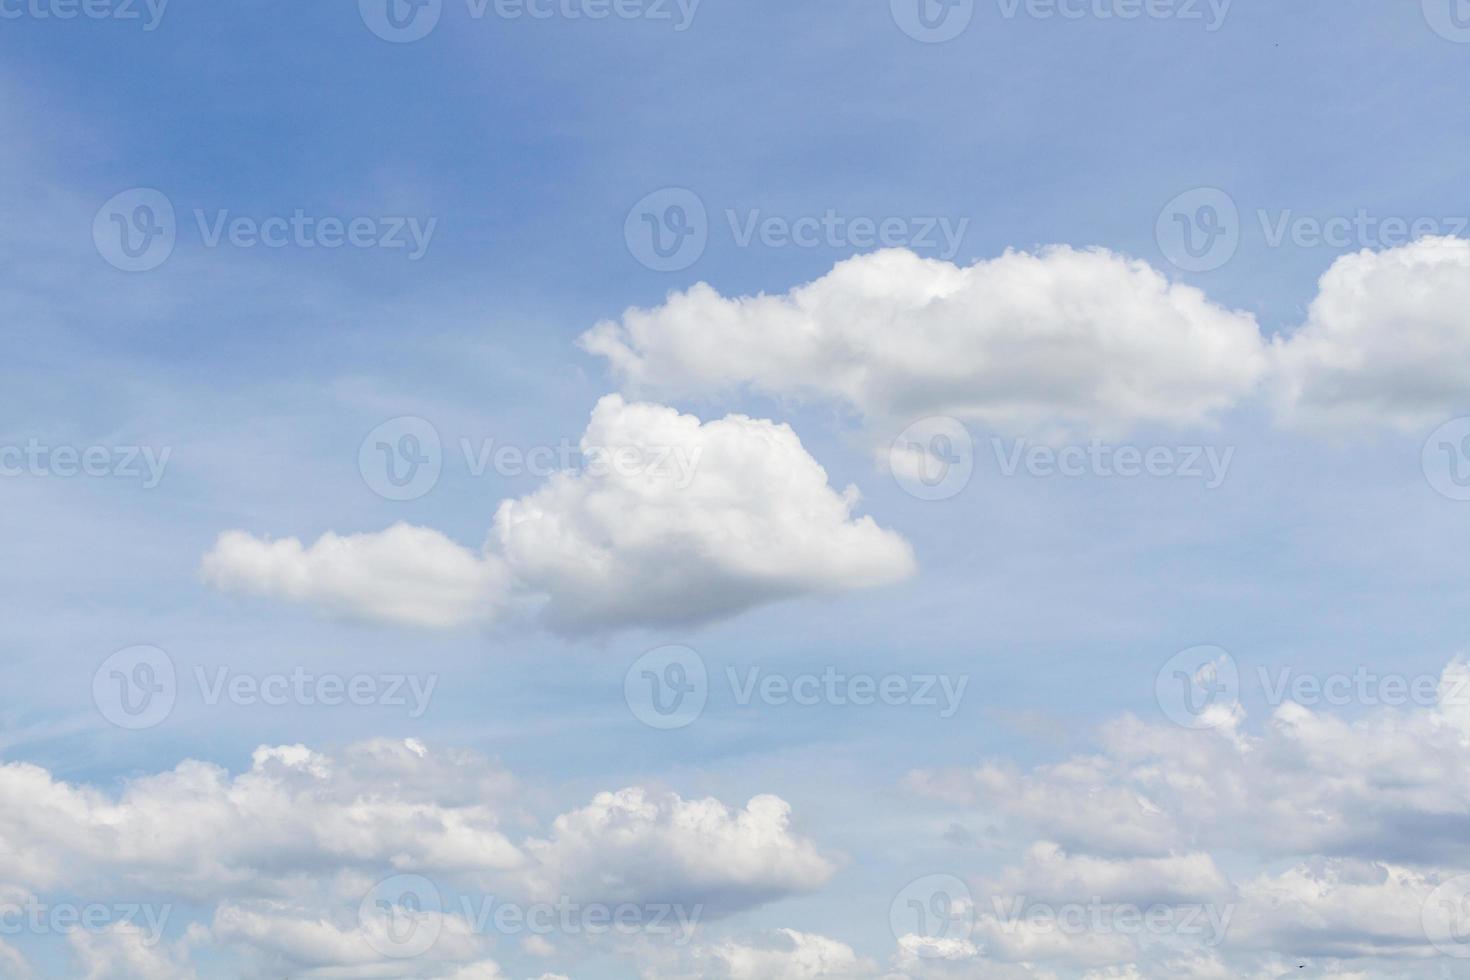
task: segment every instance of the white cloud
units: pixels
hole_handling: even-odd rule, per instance
[[[1126,859],[1111,859],[1088,855],[1071,855],[1051,842],[1037,842],[1026,851],[1022,863],[987,881],[986,892],[998,896],[1020,896],[1039,901],[1069,901],[1082,894],[1111,902],[1142,905],[1184,903],[1228,894],[1230,885],[1207,852]]]
[[[1390,427],[1414,431],[1470,411],[1470,240],[1432,236],[1402,247],[1378,252],[1364,251],[1339,258],[1322,278],[1305,324],[1288,338],[1272,344],[1274,393],[1281,420],[1296,427],[1341,433]]]
[[[378,533],[340,536],[329,531],[307,548],[295,537],[269,541],[238,531],[224,532],[202,562],[201,572],[206,582],[223,591],[242,592],[310,604],[332,613],[376,619],[399,624],[433,627],[451,626],[493,613],[507,586],[507,573],[495,559],[472,552],[434,530],[400,523]]]
[[[1026,918],[988,913],[982,901],[973,940],[990,959],[1035,963],[1094,964],[1112,970],[1096,976],[1277,976],[1315,959],[1314,976],[1421,976],[1436,955],[1421,917],[1437,887],[1457,888],[1470,863],[1465,831],[1470,825],[1470,667],[1458,660],[1445,667],[1437,704],[1375,709],[1351,721],[1287,702],[1256,732],[1241,723],[1218,730],[1192,730],[1125,717],[1102,728],[1099,751],[1025,771],[989,764],[970,770],[914,773],[908,787],[996,823],[997,841],[1041,834],[1011,867],[976,882],[977,894],[1035,903],[1205,909],[1198,933],[1171,926],[1161,949],[1142,944],[1131,953],[1108,932],[1036,930]],[[1180,946],[1198,936],[1222,941]]]
[[[629,309],[618,322],[601,322],[581,338],[586,350],[605,357],[631,390],[708,397],[746,386],[771,394],[836,399],[878,426],[900,427],[920,417],[943,415],[1017,434],[1043,435],[1065,430],[1108,435],[1144,422],[1178,426],[1206,422],[1250,391],[1266,367],[1265,347],[1253,317],[1212,304],[1199,289],[1171,282],[1145,263],[1109,251],[1052,246],[1035,254],[1015,251],[964,268],[904,250],[880,251],[839,262],[827,275],[784,294],[726,298],[704,283],[672,296],[655,310]]]
[[[158,941],[178,904],[213,910],[210,927],[193,926],[204,939],[233,952],[265,974],[331,977],[353,976],[471,978],[499,976],[485,956],[498,926],[487,910],[510,903],[524,910],[540,903],[555,910],[626,902],[677,909],[664,920],[639,919],[650,936],[685,935],[702,921],[819,887],[832,875],[833,864],[791,826],[789,804],[774,796],[757,796],[742,808],[633,787],[603,794],[551,820],[544,835],[512,843],[500,826],[530,821],[520,802],[526,792],[500,768],[469,752],[435,752],[416,741],[377,740],[328,753],[297,746],[260,747],[247,771],[235,775],[208,763],[186,760],[170,771],[128,779],[116,794],[59,780],[39,766],[0,765],[0,895],[17,904],[35,895],[84,893],[93,901],[150,899],[137,923],[72,938],[75,955],[95,977],[191,977],[187,947]],[[432,946],[409,962],[392,951],[394,922],[372,897],[382,881],[389,896],[406,880],[423,886],[414,912],[433,928]],[[569,934],[597,935],[590,912],[585,928],[574,916]],[[0,963],[19,954],[0,946]]]
[[[151,940],[141,928],[120,923],[115,923],[102,930],[77,929],[68,933],[68,942],[80,968],[82,980],[196,980],[197,973],[189,961],[187,942],[172,946]]]
[[[477,555],[429,529],[399,525],[377,534],[327,535],[308,548],[293,538],[270,543],[238,531],[224,533],[203,562],[204,578],[219,588],[256,593],[362,617],[431,626],[448,626],[492,617],[512,600],[540,604],[546,623],[567,632],[705,622],[778,599],[836,593],[898,581],[915,571],[912,549],[900,536],[852,513],[860,498],[855,487],[838,494],[789,426],[736,415],[705,423],[660,405],[629,403],[614,394],[598,402],[580,446],[590,462],[582,471],[557,473],[538,492],[500,504],[486,551]]]
[[[557,817],[547,839],[526,841],[525,850],[536,860],[541,891],[547,894],[573,893],[606,903],[654,902],[704,906],[704,918],[728,914],[780,896],[816,890],[832,877],[836,866],[820,854],[811,841],[794,833],[790,826],[791,806],[776,796],[757,796],[739,810],[714,799],[684,800],[674,793],[654,794],[638,787],[599,795],[589,805]]]
[[[861,956],[845,943],[819,935],[788,929],[776,929],[764,934],[726,939],[662,957],[661,962],[645,964],[641,974],[649,980],[773,980],[868,980],[879,975],[878,963],[869,958]]]

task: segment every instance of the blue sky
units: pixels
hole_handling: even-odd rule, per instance
[[[1008,886],[1041,895],[1021,854],[1038,840],[1108,863],[1130,901],[1241,909],[1237,936],[1193,975],[1437,976],[1450,964],[1426,936],[1352,943],[1370,928],[1322,898],[1331,928],[1266,928],[1250,916],[1264,893],[1296,896],[1293,867],[1340,882],[1390,880],[1406,890],[1364,900],[1400,909],[1464,870],[1404,853],[1402,828],[1463,819],[1470,798],[1454,786],[1381,805],[1332,795],[1323,744],[1275,746],[1265,675],[1432,677],[1465,652],[1457,603],[1468,513],[1424,458],[1431,431],[1470,412],[1458,355],[1470,351],[1458,280],[1415,253],[1399,289],[1384,268],[1416,246],[1380,235],[1384,218],[1464,239],[1464,94],[1470,50],[1437,2],[1192,5],[1202,16],[1103,17],[1127,1],[1065,5],[1076,18],[977,0],[967,28],[943,44],[914,40],[889,4],[703,2],[662,16],[505,18],[445,0],[437,27],[411,44],[384,41],[354,4],[167,4],[159,21],[41,17],[63,0],[0,4],[0,320],[5,326],[0,445],[168,451],[160,478],[0,475],[6,693],[0,699],[6,809],[26,805],[23,765],[114,800],[192,758],[241,777],[259,746],[307,746],[348,771],[352,745],[407,738],[515,781],[490,821],[535,865],[484,870],[369,848],[352,859],[227,857],[229,887],[175,853],[122,861],[116,813],[77,820],[101,856],[75,876],[38,872],[60,840],[24,840],[21,820],[0,824],[27,861],[0,859],[0,894],[59,904],[142,902],[175,910],[165,941],[133,948],[124,929],[76,939],[26,929],[0,937],[36,976],[744,977],[1185,975],[1173,936],[1131,958],[1092,948],[1086,935],[1025,951],[977,927],[965,947],[907,955],[889,912],[907,882],[940,872],[963,880],[984,909]],[[1209,304],[1187,327],[1227,333],[1222,309],[1254,323],[1238,385],[1222,339],[1153,412],[1073,396],[1077,378],[1133,377],[1174,361],[1111,363],[1112,342],[1077,346],[1080,374],[1033,372],[1021,340],[987,348],[990,384],[1028,388],[1014,405],[925,395],[954,380],[894,358],[965,318],[883,320],[857,396],[790,351],[744,373],[742,343],[787,336],[759,315],[692,361],[688,345],[716,333],[720,298],[785,295],[856,256],[857,298],[833,286],[828,354],[859,356],[847,327],[941,266],[887,274],[849,223],[897,220],[918,256],[964,269],[1016,250],[1050,258],[977,285],[977,321],[1043,273],[1111,284],[1129,258]],[[738,499],[688,516],[691,537],[650,545],[619,566],[644,572],[611,620],[574,633],[547,627],[539,603],[587,604],[579,570],[483,545],[503,499],[554,513],[541,476],[474,471],[461,447],[575,445],[610,392],[713,420],[745,414],[724,437],[699,429]],[[452,892],[727,903],[693,945],[480,935],[461,958],[334,954],[281,941],[287,918],[353,928],[356,886],[408,869]],[[1128,781],[1167,743],[1235,733],[1258,748],[1240,773],[1295,772],[1331,825],[1362,830],[1277,850],[1197,824],[1137,849],[1053,827],[973,774],[989,759],[1054,792],[1053,808],[1099,809],[1114,789],[1171,807]],[[384,622],[386,601],[423,588],[436,612],[462,582],[414,577],[414,555],[394,552],[342,586],[319,566],[265,566],[259,542],[379,533],[400,522],[427,531],[411,548],[438,570],[463,558],[476,584],[510,562],[509,612]],[[922,705],[738,703],[726,673],[822,674],[966,679],[952,716]],[[196,676],[291,674],[435,678],[427,706],[207,703]],[[1007,450],[1090,442],[1232,453],[1222,480],[1003,472]],[[1174,730],[1156,698],[1155,675],[1174,653],[1208,643],[1230,652],[1246,719]],[[650,729],[624,699],[625,674],[641,654],[673,643],[694,649],[709,670],[709,706],[685,729]],[[907,422],[956,415],[973,441],[974,477],[953,497],[927,501],[907,491],[886,448]],[[168,653],[179,688],[168,717],[139,731],[117,727],[93,702],[94,675],[111,654],[143,644]],[[206,228],[224,214],[257,222],[298,212],[315,219],[370,220],[374,241],[412,218],[424,248],[209,245]],[[438,482],[413,500],[384,499],[359,464],[367,433],[403,416],[427,420],[443,444]],[[140,187],[159,191],[175,212],[173,252],[153,269],[128,273],[92,236],[117,194],[127,221]],[[685,188],[706,212],[698,258],[667,273],[640,264],[635,203]],[[680,841],[681,808],[713,797],[736,812],[764,793],[790,804],[765,856],[741,865],[744,822],[723,838]],[[710,289],[663,337],[633,341],[641,382],[585,348],[584,333],[702,283]],[[1167,205],[1217,188],[1236,210],[1228,247],[1195,272],[1172,263]],[[1312,709],[1371,746],[1440,726],[1449,709],[1355,697]],[[556,820],[628,786],[662,801],[634,845],[570,841]],[[1346,378],[1277,367],[1271,341],[1320,322],[1369,366]],[[807,248],[738,229],[832,214],[848,231]],[[468,806],[436,771],[382,785],[425,806]],[[1106,338],[1154,309],[1136,297],[1082,320]],[[1110,759],[1091,795],[1079,792],[1058,762]],[[1231,772],[1210,743],[1170,785]],[[1203,853],[1229,885],[1162,880]],[[1103,248],[1117,263],[1075,269],[1047,247]],[[1312,224],[1370,216],[1338,244],[1312,244]],[[221,907],[274,916],[267,940],[221,917]],[[1277,369],[1309,386],[1288,411],[1271,397]],[[1149,741],[1097,735],[1131,713],[1156,734]],[[690,870],[679,854],[729,850],[730,868]],[[319,796],[361,801],[372,766]],[[785,486],[809,461],[826,471],[820,487]],[[1432,763],[1413,756],[1383,763],[1413,781]],[[955,247],[911,234],[929,226],[964,230]],[[711,556],[749,545],[758,573]],[[614,539],[639,522],[618,512],[601,529]],[[1430,297],[1398,319],[1386,297]],[[849,484],[862,500],[826,522]],[[1366,249],[1364,269],[1335,264]],[[1274,798],[1253,782],[1240,800]]]

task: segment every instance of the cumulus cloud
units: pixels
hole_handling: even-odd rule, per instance
[[[1144,423],[1184,427],[1208,422],[1258,392],[1268,393],[1278,420],[1288,427],[1338,434],[1386,427],[1414,431],[1470,410],[1470,240],[1428,236],[1403,247],[1342,256],[1323,275],[1304,324],[1267,344],[1253,315],[1220,307],[1194,287],[1171,282],[1147,264],[1101,248],[1080,250],[1058,245],[1033,252],[1015,251],[965,267],[899,250],[879,251],[840,262],[827,275],[782,294],[726,297],[704,283],[671,295],[662,305],[598,323],[580,339],[585,350],[603,357],[628,390],[679,396],[716,397],[746,388],[777,396],[828,400],[849,408],[886,438],[915,421],[946,416],[1011,435],[1112,437]]]
[[[434,530],[400,523],[378,533],[340,536],[329,531],[308,548],[295,538],[264,540],[241,531],[224,532],[202,562],[203,579],[220,590],[255,594],[312,605],[332,613],[367,617],[400,624],[433,627],[452,626],[493,613],[509,585],[507,571],[495,558],[475,553]]]
[[[1290,336],[1272,344],[1274,394],[1280,419],[1292,426],[1340,433],[1390,427],[1416,431],[1470,410],[1470,240],[1430,236],[1403,247],[1378,252],[1364,251],[1339,258],[1322,278],[1305,324]]]
[[[916,772],[907,779],[909,789],[992,821],[997,840],[1043,835],[999,874],[973,877],[980,912],[970,941],[989,958],[1009,962],[1090,965],[1102,976],[1275,976],[1311,961],[1317,976],[1421,976],[1439,953],[1424,916],[1435,912],[1434,895],[1458,898],[1470,892],[1470,850],[1465,833],[1470,816],[1470,667],[1456,660],[1442,672],[1437,702],[1380,708],[1350,720],[1287,701],[1254,732],[1239,711],[1235,723],[1211,730],[1189,730],[1127,716],[1103,727],[1097,752],[1025,770],[989,763],[973,769]],[[1189,951],[1183,928],[1170,930],[1161,960],[1158,938],[1094,929],[1040,928],[1022,912],[1039,901],[1052,910],[1070,902],[1108,908],[1202,909],[1217,942]],[[1020,897],[1014,916],[1000,914],[1008,898]],[[1194,959],[1188,973],[1176,968],[1181,957]]]
[[[849,945],[824,936],[788,929],[777,929],[760,935],[735,937],[681,951],[671,951],[658,962],[645,962],[641,975],[648,980],[778,980],[868,980],[879,976],[880,970],[876,961],[858,954]]]
[[[526,841],[526,850],[535,860],[543,882],[539,890],[548,894],[569,893],[591,895],[606,903],[659,901],[690,905],[702,901],[707,918],[727,914],[780,896],[816,890],[837,870],[831,861],[819,854],[812,842],[795,834],[790,827],[791,807],[778,796],[756,796],[743,808],[732,808],[713,798],[687,801],[672,793],[653,794],[639,787],[612,793],[601,793],[587,806],[557,817],[549,839]]]
[[[78,929],[68,933],[68,941],[81,971],[81,980],[197,980],[197,974],[189,959],[187,940],[173,947],[153,941],[137,926],[115,923],[101,930]]]
[[[633,787],[597,795],[586,805],[553,818],[544,835],[513,842],[501,828],[531,821],[519,802],[526,792],[500,768],[472,753],[434,751],[416,741],[378,740],[327,753],[300,746],[261,747],[248,770],[234,775],[215,765],[189,760],[170,771],[127,780],[116,794],[60,780],[39,766],[0,765],[0,887],[8,905],[51,893],[152,898],[147,910],[170,909],[183,902],[213,913],[173,946],[162,940],[169,922],[141,918],[73,937],[73,952],[89,977],[193,977],[188,949],[204,943],[233,951],[263,975],[459,978],[499,977],[489,959],[496,905],[615,908],[619,902],[684,909],[685,917],[668,923],[667,936],[699,922],[818,887],[831,876],[834,864],[791,827],[790,807],[776,796],[756,796],[744,808]],[[379,887],[395,899],[404,881],[418,889],[411,915],[434,934],[429,947],[408,958],[393,947],[400,922],[376,900]],[[0,961],[22,962],[11,948],[0,946]]]
[[[214,586],[308,604],[330,612],[424,626],[452,626],[493,617],[511,603],[538,605],[546,622],[563,632],[707,622],[777,599],[837,593],[899,581],[916,569],[912,549],[900,536],[853,512],[860,498],[855,486],[838,493],[789,426],[735,414],[706,423],[660,405],[633,403],[613,394],[598,402],[580,445],[587,463],[581,470],[556,473],[539,491],[500,504],[487,545],[477,554],[428,529],[399,525],[376,534],[326,535],[309,547],[294,538],[270,542],[239,531],[225,532],[203,560],[202,575]]]
[[[1250,391],[1266,367],[1265,347],[1253,317],[1212,304],[1199,289],[1169,281],[1146,263],[1102,249],[1078,250],[1058,245],[1035,253],[1016,251],[965,268],[896,248],[841,261],[827,275],[784,294],[726,298],[704,283],[672,296],[657,309],[629,309],[620,320],[599,323],[581,339],[585,349],[602,356],[631,390],[704,397],[746,387],[773,394],[836,400],[876,425],[901,427],[924,416],[950,416],[1019,435],[1072,431],[1110,435],[1144,422],[1177,426],[1206,422]]]

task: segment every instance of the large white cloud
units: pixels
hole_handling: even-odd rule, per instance
[[[1439,887],[1453,897],[1470,891],[1470,741],[1470,668],[1456,660],[1444,669],[1435,703],[1378,708],[1350,720],[1287,701],[1255,732],[1242,711],[1231,712],[1215,730],[1189,730],[1127,717],[1104,726],[1097,751],[1026,770],[990,763],[968,770],[922,771],[909,776],[908,788],[970,814],[990,827],[992,848],[1007,840],[1044,837],[999,874],[971,877],[980,911],[971,942],[993,960],[1092,966],[1103,971],[1095,976],[1144,977],[1187,975],[1172,965],[1192,956],[1191,976],[1276,976],[1309,962],[1318,976],[1434,976],[1439,954],[1423,919]],[[1182,928],[1160,936],[1035,928],[992,912],[1013,898],[1032,903],[1176,909],[1200,906],[1212,940],[1189,951]]]
[[[655,310],[629,309],[620,320],[600,323],[581,338],[586,350],[606,357],[615,373],[634,391],[709,396],[748,386],[767,393],[835,399],[880,426],[904,425],[920,417],[946,415],[1016,434],[1116,433],[1138,423],[1182,425],[1204,422],[1249,393],[1266,366],[1265,347],[1253,317],[1216,306],[1194,287],[1173,283],[1145,263],[1103,249],[1079,250],[1057,245],[1035,253],[1015,251],[966,267],[889,249],[849,259],[824,276],[784,294],[726,298],[704,283],[674,295]]]
[[[1364,251],[1339,258],[1322,278],[1305,324],[1288,338],[1273,343],[1274,387],[1279,415],[1290,425],[1340,433],[1389,427],[1416,430],[1470,411],[1470,240],[1432,236],[1406,246],[1380,252]]]
[[[666,920],[646,914],[628,928],[657,941],[687,940],[703,921],[820,887],[833,873],[833,863],[790,826],[790,807],[778,797],[758,795],[742,808],[634,787],[596,795],[590,803],[553,818],[544,834],[513,843],[500,827],[532,821],[522,803],[526,791],[500,768],[472,753],[432,751],[416,741],[378,740],[327,753],[298,746],[261,747],[248,770],[234,775],[206,762],[186,761],[166,772],[129,779],[115,794],[58,779],[39,766],[0,765],[0,892],[7,908],[79,893],[93,902],[144,902],[151,913],[72,937],[73,955],[92,976],[192,976],[191,948],[232,951],[263,976],[496,977],[486,954],[497,942],[540,935],[502,927],[493,910],[510,903],[535,927],[530,908],[616,908],[619,902],[674,910]],[[369,899],[384,880],[421,882],[440,904],[420,906],[436,931],[433,945],[410,959],[388,948],[394,923]],[[595,935],[596,920],[570,919],[548,918],[548,927]],[[187,915],[180,904],[209,914],[175,939]],[[0,945],[0,960],[24,964],[17,951]]]
[[[325,535],[309,547],[294,539],[268,541],[237,531],[225,532],[203,560],[202,575],[216,587],[306,603],[328,611],[409,624],[449,626],[493,617],[511,602],[539,605],[548,624],[571,633],[623,626],[698,623],[734,614],[761,603],[791,597],[830,594],[902,580],[916,568],[912,549],[900,536],[853,512],[860,497],[853,486],[839,494],[789,426],[736,415],[705,423],[661,405],[631,403],[613,394],[600,400],[580,444],[587,463],[581,470],[556,473],[538,492],[500,504],[487,545],[477,554],[428,529],[399,525],[375,534]]]
[[[790,826],[791,807],[783,800],[769,795],[752,798],[743,809],[734,809],[715,799],[684,800],[675,794],[653,794],[639,787],[599,794],[589,805],[556,818],[549,838],[525,842],[543,880],[539,892],[593,895],[605,903],[661,901],[686,905],[704,902],[706,917],[718,916],[774,897],[816,890],[832,876],[836,868],[810,841],[795,835]]]

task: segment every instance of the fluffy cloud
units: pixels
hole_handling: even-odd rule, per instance
[[[1340,432],[1389,426],[1416,431],[1470,410],[1470,240],[1429,237],[1409,245],[1377,253],[1366,251],[1339,258],[1322,278],[1305,324],[1287,339],[1273,343],[1274,383],[1278,413],[1291,426]]]
[[[787,929],[778,929],[762,935],[727,939],[663,957],[661,962],[645,964],[641,975],[649,980],[796,980],[868,980],[880,974],[876,961],[859,955],[848,945],[824,936]]]
[[[638,787],[612,793],[601,793],[587,806],[556,818],[549,839],[528,841],[525,846],[543,872],[542,892],[592,895],[605,903],[659,901],[688,905],[704,902],[706,916],[718,916],[782,895],[816,890],[830,878],[836,869],[810,842],[792,833],[789,804],[774,796],[757,796],[742,809],[732,809],[716,799],[684,800],[675,794],[652,794]]]
[[[1304,325],[1267,345],[1252,315],[1219,307],[1194,288],[1171,282],[1146,264],[1109,251],[1055,246],[1033,253],[1014,251],[964,268],[893,249],[844,260],[821,278],[779,295],[725,297],[704,283],[670,296],[663,305],[599,323],[580,339],[584,349],[603,357],[629,390],[708,398],[747,387],[769,394],[830,400],[844,404],[886,436],[923,417],[948,416],[1013,435],[1115,435],[1137,424],[1193,425],[1208,421],[1259,390],[1269,393],[1279,420],[1290,427],[1341,433],[1389,427],[1416,431],[1470,409],[1470,240],[1429,236],[1403,247],[1343,256],[1324,274]]]
[[[234,776],[212,764],[189,760],[170,771],[130,780],[116,799],[89,787],[61,782],[39,767],[15,763],[0,767],[0,880],[43,889],[77,882],[80,875],[118,876],[204,900],[230,894],[277,893],[298,887],[294,879],[338,868],[421,870],[510,869],[522,863],[524,857],[499,830],[494,799],[439,801],[437,792],[459,777],[451,759],[435,759],[419,744],[379,742],[356,746],[335,759],[298,746],[258,750],[249,771]],[[502,791],[509,777],[483,768],[461,774],[472,786]],[[405,768],[413,778],[404,783],[383,783],[385,776]]]
[[[1099,751],[1024,771],[990,763],[974,769],[915,773],[906,781],[911,790],[967,810],[993,825],[999,840],[1038,833],[1048,839],[1027,848],[1018,862],[995,875],[972,879],[977,894],[990,897],[994,913],[982,902],[971,940],[986,957],[1002,961],[1093,966],[1102,976],[1277,976],[1310,961],[1320,976],[1428,976],[1439,953],[1426,924],[1440,905],[1449,907],[1470,891],[1470,853],[1465,834],[1470,811],[1470,668],[1458,660],[1445,667],[1435,704],[1376,709],[1350,721],[1287,701],[1254,733],[1238,709],[1214,730],[1188,730],[1126,717],[1103,727]],[[1204,909],[1210,927],[1204,934],[1224,939],[1190,951],[1182,928],[1159,936],[1127,936],[1105,930],[1038,929],[1024,916],[998,914],[1013,895],[1054,908],[1068,902],[1108,908]],[[1177,968],[1182,957],[1194,959],[1188,973]]]
[[[838,400],[877,425],[905,424],[922,416],[946,415],[1011,433],[1040,434],[1062,430],[1109,434],[1142,422],[1182,425],[1204,422],[1248,393],[1266,368],[1265,347],[1253,317],[1216,306],[1195,288],[1171,282],[1146,264],[1103,249],[1081,251],[1057,245],[1034,254],[1015,251],[966,267],[888,249],[840,262],[825,276],[782,295],[725,298],[704,283],[672,296],[658,309],[627,311],[619,322],[601,322],[581,338],[586,350],[604,357],[630,388],[679,395],[711,395],[745,386],[775,394]]]
[[[492,614],[508,587],[508,573],[498,561],[464,548],[435,530],[400,523],[378,533],[341,536],[328,532],[307,548],[298,539],[264,540],[240,531],[224,532],[202,562],[201,573],[217,589],[263,595],[312,605],[332,613],[367,617],[405,625],[444,627]]]
[[[432,530],[400,525],[376,534],[326,535],[308,548],[295,539],[264,541],[238,531],[224,533],[202,563],[203,576],[216,587],[306,603],[328,611],[403,623],[444,627],[492,617],[512,602],[538,605],[547,623],[569,633],[623,626],[686,624],[726,617],[765,602],[798,596],[824,595],[893,582],[911,574],[916,566],[910,545],[866,516],[853,517],[859,497],[855,487],[837,493],[790,427],[737,415],[706,423],[659,405],[629,403],[614,394],[599,401],[581,443],[586,467],[556,474],[538,492],[500,504],[488,544],[477,555]]]
[[[499,827],[530,820],[518,802],[525,792],[502,770],[472,753],[434,752],[416,741],[382,740],[325,753],[299,746],[261,747],[248,770],[235,775],[203,762],[185,761],[170,771],[131,779],[115,794],[65,782],[35,765],[0,765],[0,896],[17,906],[35,896],[85,893],[91,901],[150,899],[145,909],[174,911],[183,902],[214,913],[208,926],[195,922],[177,943],[162,940],[173,924],[163,914],[72,935],[73,953],[88,977],[193,977],[188,951],[199,944],[232,951],[261,975],[423,977],[438,980],[500,977],[486,953],[497,931],[496,907],[614,907],[622,902],[683,909],[684,918],[668,923],[667,934],[691,931],[705,918],[739,911],[822,885],[834,866],[790,826],[790,807],[775,796],[758,796],[743,808],[635,788],[597,794],[589,804],[554,818],[546,835],[513,843]],[[408,957],[394,947],[401,913],[432,932],[431,946]],[[385,911],[378,890],[397,900],[405,881],[417,888],[415,904]],[[0,945],[0,964],[10,959],[23,968],[18,952]],[[590,912],[585,928],[575,919],[569,929],[596,935]]]

